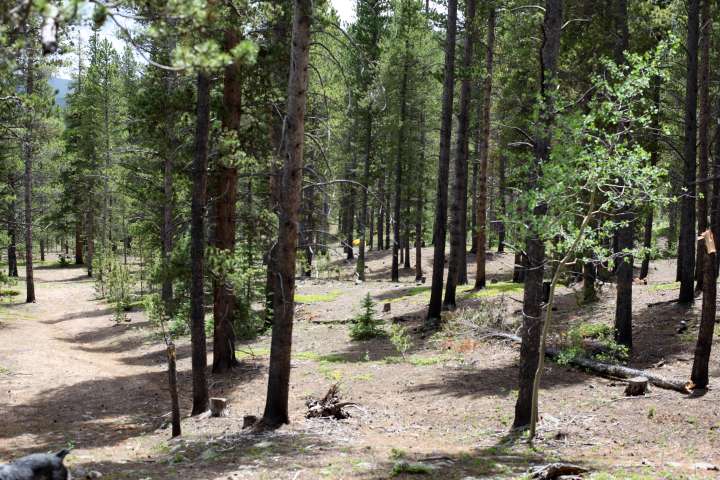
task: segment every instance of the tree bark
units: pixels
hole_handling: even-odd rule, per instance
[[[26,282],[26,303],[32,303],[36,302],[33,269],[33,236],[32,213],[33,153],[34,117],[35,113],[32,109],[28,109],[23,142],[24,176],[25,234]],[[35,49],[30,34],[26,31],[25,35],[27,54],[25,93],[31,103],[34,92],[34,75]]]
[[[698,171],[699,179],[696,204],[697,210],[697,231],[700,236],[708,227],[708,204],[709,184],[708,180],[709,168],[709,139],[710,107],[709,84],[710,43],[712,19],[710,13],[710,0],[702,0],[700,24],[702,29],[700,33],[699,44],[700,53],[698,74],[699,78],[698,93],[699,108],[698,131]],[[706,257],[700,245],[697,245],[696,254],[695,277],[696,282],[695,291],[703,291],[703,261]]]
[[[181,423],[178,391],[177,384],[176,351],[175,344],[171,342],[167,345],[168,369],[168,383],[170,392],[171,402],[172,437],[181,436]]]
[[[426,322],[427,328],[435,328],[439,325],[442,307],[443,279],[444,275],[448,201],[448,187],[453,104],[457,10],[457,0],[448,0],[447,30],[445,44],[445,58],[443,88],[441,125],[437,183],[437,193],[434,225],[433,242],[434,249],[431,294]]]
[[[476,276],[474,288],[478,290],[486,287],[486,268],[487,220],[486,216],[487,208],[487,187],[488,155],[490,135],[490,115],[492,100],[493,59],[494,53],[496,12],[494,6],[490,9],[488,20],[488,29],[486,50],[485,75],[483,86],[483,93],[482,108],[480,120],[482,132],[480,136],[478,158],[480,170],[479,174],[478,203],[476,214],[477,220],[477,239],[478,251],[476,257]]]
[[[465,16],[466,22],[462,68],[464,72],[460,88],[458,123],[458,128],[454,166],[453,194],[450,209],[449,223],[450,237],[450,250],[448,262],[448,276],[446,281],[445,294],[443,308],[450,310],[456,309],[456,288],[461,279],[462,264],[465,260],[466,240],[465,229],[467,214],[467,177],[469,112],[471,96],[471,79],[468,73],[472,65],[473,53],[477,27],[475,23],[476,9],[476,0],[467,0]]]
[[[692,369],[691,380],[695,388],[706,388],[709,381],[709,364],[714,330],[716,319],[716,293],[717,285],[715,279],[716,248],[711,230],[707,230],[702,235],[703,239],[699,243],[705,256],[703,274],[705,278],[703,284],[703,298],[700,325]]]
[[[310,42],[310,30],[312,14],[312,0],[295,0],[294,5],[290,75],[288,83],[287,111],[283,144],[284,161],[279,205],[280,209],[276,267],[279,287],[275,300],[267,396],[262,422],[269,427],[276,427],[289,422],[288,405],[294,302],[296,252],[298,241],[298,220],[302,187],[304,132],[304,119],[306,107],[308,80],[308,65]]]
[[[515,409],[514,427],[523,427],[530,424],[532,411],[532,391],[538,364],[538,355],[543,324],[542,315],[542,299],[545,246],[539,232],[531,224],[526,239],[527,265],[525,276],[523,306],[523,329],[520,356],[519,391]],[[549,159],[553,128],[555,121],[553,94],[555,88],[563,12],[563,0],[546,0],[540,54],[540,120],[535,138],[534,159],[527,184],[528,189],[535,189],[542,174],[541,166]],[[532,214],[539,218],[546,214],[547,205],[541,204],[534,208]]]
[[[8,211],[9,215],[8,230],[9,241],[7,255],[8,253],[8,276],[16,278],[18,277],[17,261],[17,226],[16,203],[15,197],[16,193],[16,183],[15,174],[11,172],[9,175],[8,182],[11,198]]]
[[[399,282],[399,249],[401,248],[400,241],[400,220],[402,201],[402,181],[404,150],[405,136],[405,124],[407,113],[407,105],[406,98],[409,68],[408,56],[409,44],[406,39],[404,47],[405,51],[402,79],[400,93],[400,122],[398,130],[398,145],[395,169],[395,189],[394,204],[392,261],[391,274],[391,281],[395,282]]]
[[[500,209],[500,218],[498,221],[498,244],[497,253],[504,253],[505,247],[505,237],[506,233],[504,219],[506,212],[505,184],[506,182],[506,158],[504,154],[501,154],[499,159],[498,174],[498,190]]]
[[[688,21],[686,45],[687,53],[686,93],[685,102],[684,147],[683,157],[684,167],[684,191],[681,197],[681,217],[678,265],[680,284],[679,303],[690,303],[694,301],[694,280],[696,211],[695,207],[696,191],[696,173],[697,109],[699,17],[699,0],[688,0]]]
[[[214,320],[212,373],[224,373],[238,364],[235,353],[235,336],[233,328],[236,300],[234,288],[225,272],[221,272],[213,280],[213,314]],[[235,253],[236,208],[238,171],[231,161],[220,160],[215,172],[216,177],[213,183],[217,189],[215,193],[215,233],[212,244],[220,255],[231,256]],[[240,66],[237,61],[225,67],[223,88],[222,129],[230,134],[237,135],[240,126],[242,99],[242,85],[240,75]],[[239,42],[239,35],[234,29],[230,28],[224,32],[225,51],[231,51]]]
[[[83,249],[82,226],[82,219],[78,218],[75,225],[75,243],[74,241],[75,248],[75,265],[81,265],[84,263],[83,256]]]
[[[660,153],[659,148],[659,142],[660,116],[659,112],[661,107],[660,98],[660,94],[661,80],[659,76],[654,76],[652,80],[652,95],[655,112],[652,117],[651,122],[652,137],[650,147],[650,164],[653,166],[657,165]],[[643,245],[648,251],[652,246],[652,229],[654,218],[653,205],[648,205],[648,210],[646,214],[644,230]],[[649,275],[650,254],[646,253],[643,259],[639,276],[640,280],[645,278]]]
[[[616,231],[616,235],[618,254],[616,266],[616,288],[615,335],[616,341],[630,349],[632,348],[632,298],[633,256],[626,252],[633,249],[634,244],[633,237],[635,216],[630,206],[626,205],[620,211],[618,217],[622,223]],[[627,0],[616,0],[615,25],[616,30],[615,61],[618,66],[626,64],[625,52],[628,47],[629,37],[627,13]],[[619,126],[620,132],[626,128],[623,121]]]
[[[385,172],[381,170],[380,175],[378,191],[378,197],[381,202],[378,209],[379,212],[377,222],[377,250],[381,252],[384,248],[384,225],[385,224],[384,217],[386,213],[386,206],[384,202],[385,194],[384,192],[385,188]]]
[[[718,125],[715,130],[716,139],[714,143],[713,168],[713,186],[710,206],[711,228],[715,239],[720,238],[720,125]],[[720,97],[716,101],[716,115],[720,116]],[[718,278],[718,268],[720,263],[716,259],[715,264],[715,278]]]
[[[190,288],[191,302],[190,317],[191,327],[193,394],[192,416],[202,413],[208,409],[209,395],[206,369],[207,365],[206,340],[204,313],[205,219],[207,180],[208,145],[210,123],[210,76],[204,72],[199,72],[197,76],[197,92],[196,127],[193,166],[193,179],[191,213],[191,244],[190,248],[191,260],[191,284]]]

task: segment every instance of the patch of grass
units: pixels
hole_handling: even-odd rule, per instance
[[[237,360],[248,359],[258,357],[262,357],[267,356],[271,353],[269,348],[257,348],[259,349],[237,350],[235,351]]]
[[[387,364],[391,364],[408,363],[414,366],[431,366],[440,364],[449,361],[456,360],[457,357],[447,355],[429,356],[411,355],[404,358],[400,356],[389,356],[384,358],[383,362]]]
[[[11,289],[0,289],[0,296],[16,296],[20,294],[21,293],[17,290]]]
[[[382,301],[391,303],[406,300],[416,296],[421,295],[429,298],[431,287],[427,286],[418,286],[410,288],[406,291],[402,295],[384,300]]]
[[[680,282],[671,282],[667,283],[662,283],[654,284],[650,285],[650,290],[656,292],[663,291],[676,290],[680,288]]]
[[[10,374],[10,370],[2,366],[0,366],[0,375],[8,375]]]
[[[427,465],[420,463],[411,463],[403,460],[395,463],[391,472],[392,478],[401,474],[429,474],[433,472],[433,468]]]
[[[313,361],[323,363],[346,363],[346,358],[340,354],[333,354],[321,355],[316,352],[310,351],[304,351],[302,352],[298,352],[292,355],[293,359],[298,360],[302,360]]]
[[[340,370],[334,369],[327,365],[321,364],[318,368],[319,373],[321,373],[327,380],[336,382],[340,382],[343,378],[343,374]]]
[[[340,291],[331,291],[331,292],[320,294],[295,294],[295,302],[297,303],[308,304],[325,302],[329,302],[333,301],[339,297],[343,293]]]
[[[501,294],[518,293],[523,291],[523,284],[510,282],[489,283],[484,289],[476,291],[472,290],[472,287],[468,287],[460,290],[462,293],[462,298],[484,298],[496,296]]]

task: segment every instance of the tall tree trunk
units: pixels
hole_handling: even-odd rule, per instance
[[[465,72],[461,81],[458,120],[458,128],[454,166],[453,192],[449,218],[450,242],[450,249],[448,263],[448,276],[446,281],[445,294],[443,305],[444,309],[453,310],[456,306],[456,289],[460,279],[461,264],[465,261],[466,241],[465,235],[467,214],[466,204],[467,192],[468,137],[469,119],[469,110],[471,98],[471,79],[469,74],[472,64],[474,46],[477,28],[475,16],[476,4],[475,0],[467,0],[465,13],[466,23],[462,69]]]
[[[619,253],[617,264],[615,330],[615,339],[621,344],[632,349],[632,290],[633,268],[633,256],[627,253]],[[626,61],[624,53],[627,49],[629,40],[627,14],[627,0],[616,0],[615,25],[616,30],[615,61],[618,65],[624,65]],[[617,247],[619,252],[624,252],[633,249],[634,244],[633,239],[635,215],[630,206],[624,206],[618,216],[625,224],[620,226],[616,233]],[[623,122],[619,127],[622,132],[626,127]]]
[[[714,143],[713,168],[713,187],[710,207],[711,223],[711,228],[713,233],[714,239],[720,239],[720,125],[718,125],[715,130],[716,139]],[[716,101],[716,115],[720,116],[720,96]],[[715,277],[717,278],[720,264],[716,259],[715,264]]]
[[[506,213],[505,182],[506,184],[506,158],[504,154],[501,154],[499,159],[498,174],[498,190],[500,209],[500,218],[498,221],[498,244],[497,253],[504,253],[505,247],[505,238],[506,232],[504,220]]]
[[[280,287],[275,302],[267,395],[263,421],[269,427],[276,427],[289,422],[288,405],[294,302],[296,252],[298,241],[298,220],[302,187],[304,132],[304,119],[306,106],[308,79],[308,62],[310,42],[310,29],[312,14],[312,0],[295,0],[294,5],[290,75],[288,84],[287,113],[285,120],[285,135],[283,143],[284,162],[279,206],[280,210],[276,267]]]
[[[525,275],[523,306],[523,321],[519,376],[519,391],[515,409],[514,427],[523,427],[530,424],[532,413],[532,390],[537,368],[543,322],[542,318],[543,280],[545,257],[545,248],[541,233],[531,226],[526,234],[527,269]],[[555,89],[563,12],[563,0],[546,0],[542,36],[542,45],[540,53],[540,118],[535,138],[535,158],[530,171],[527,186],[528,191],[537,188],[539,178],[542,174],[541,166],[549,159],[552,136],[552,131],[555,121],[553,93]],[[538,204],[531,213],[538,218],[547,214],[546,204]]]
[[[18,277],[17,261],[17,221],[15,196],[16,192],[15,178],[15,174],[11,173],[9,176],[8,181],[11,197],[8,213],[9,213],[8,234],[9,238],[8,251],[8,276],[16,278]]]
[[[23,139],[24,179],[25,231],[26,283],[26,303],[32,303],[36,302],[33,271],[33,241],[32,208],[33,158],[33,142],[35,114],[30,108],[27,114],[26,129]],[[25,35],[27,54],[25,93],[30,100],[34,92],[34,76],[35,48],[27,30]]]
[[[471,190],[470,194],[472,199],[470,220],[471,222],[471,245],[469,253],[473,254],[477,254],[477,215],[473,212],[477,212],[478,204],[478,163],[475,159],[472,163],[471,186]],[[477,134],[475,141],[475,153],[477,157],[480,148],[479,141],[479,129],[476,129]]]
[[[170,274],[170,258],[173,247],[174,227],[173,223],[174,207],[173,162],[174,156],[177,152],[178,142],[173,131],[175,111],[173,112],[169,105],[165,105],[167,112],[165,121],[166,135],[168,139],[167,149],[163,161],[163,199],[161,233],[161,253],[163,265],[163,272],[161,292],[161,296],[167,315],[172,315],[174,308],[172,278]],[[167,71],[164,75],[165,85],[167,92],[173,91],[176,77],[176,73]]]
[[[399,251],[401,247],[400,240],[400,224],[402,200],[402,181],[405,135],[405,124],[407,112],[407,106],[406,97],[409,68],[409,62],[407,57],[409,48],[409,44],[406,39],[404,47],[405,49],[405,55],[400,93],[400,124],[398,130],[398,144],[395,171],[395,188],[393,222],[393,239],[392,256],[391,281],[395,282],[399,282]]]
[[[443,88],[441,125],[435,213],[433,240],[434,249],[431,294],[426,322],[427,327],[435,328],[439,325],[442,307],[442,301],[447,221],[449,167],[450,157],[450,147],[452,131],[452,117],[454,90],[455,53],[457,13],[457,0],[448,0],[447,28],[445,46],[445,58]]]
[[[81,265],[84,263],[83,256],[83,249],[82,226],[82,222],[81,218],[77,218],[75,226],[75,243],[74,241],[75,249],[75,265]]]
[[[660,110],[661,106],[660,99],[660,94],[661,80],[659,76],[654,76],[652,80],[652,97],[655,111],[652,116],[651,122],[652,138],[650,144],[650,165],[656,166],[659,159],[659,146]],[[652,205],[648,205],[648,210],[646,214],[644,230],[643,247],[649,250],[652,246],[652,230],[654,219],[654,210]],[[650,255],[649,252],[644,255],[639,276],[642,280],[647,277],[649,273]]]
[[[365,136],[364,168],[363,173],[362,204],[359,228],[359,241],[358,259],[356,269],[359,280],[365,281],[365,265],[366,227],[368,219],[368,193],[370,177],[370,169],[372,160],[371,156],[372,152],[372,142],[373,114],[369,106],[366,113]]]
[[[405,221],[404,226],[405,226],[404,233],[404,247],[405,249],[403,267],[405,269],[411,269],[410,256],[410,234],[409,223]],[[406,210],[406,218],[409,218],[409,211]]]
[[[480,136],[478,156],[479,170],[478,206],[476,211],[477,223],[477,238],[478,252],[476,256],[476,276],[474,288],[478,290],[486,287],[486,254],[485,256],[487,224],[486,214],[487,210],[487,187],[488,155],[490,135],[490,115],[492,100],[493,59],[494,53],[496,12],[494,6],[490,10],[488,20],[487,48],[486,53],[485,77],[483,85],[483,95],[480,122],[482,132]]]
[[[705,280],[703,284],[703,299],[700,325],[692,369],[691,380],[696,388],[706,388],[709,380],[709,364],[714,330],[716,319],[716,293],[717,285],[715,279],[715,264],[717,255],[715,251],[715,246],[712,234],[709,230],[703,233],[703,240],[698,244],[702,249],[705,255],[704,263],[705,267],[703,273]]]
[[[196,127],[193,166],[193,179],[191,213],[191,244],[190,248],[191,260],[191,284],[190,288],[191,304],[190,312],[192,355],[193,398],[192,415],[203,413],[208,409],[209,397],[206,367],[207,367],[206,339],[204,314],[205,222],[207,179],[208,145],[210,122],[210,75],[201,71],[197,76],[197,90]]]
[[[378,191],[378,197],[381,202],[378,209],[379,213],[377,221],[377,250],[380,251],[384,249],[384,219],[387,207],[384,201],[385,199],[385,172],[381,170],[380,175]]]
[[[686,46],[687,58],[684,139],[684,191],[681,197],[681,220],[678,264],[680,283],[679,303],[693,303],[694,278],[696,217],[695,201],[696,195],[696,173],[697,109],[699,17],[699,0],[688,0],[688,21]]]
[[[698,96],[699,104],[698,135],[698,169],[699,179],[697,195],[697,231],[699,236],[709,227],[708,213],[709,183],[708,179],[709,169],[709,139],[710,107],[709,84],[710,45],[712,18],[710,12],[710,0],[701,0],[701,14],[700,23],[702,30],[700,34],[699,45],[700,52]],[[696,250],[696,257],[695,274],[696,284],[695,291],[703,291],[703,260],[707,257],[699,244]]]
[[[213,314],[214,320],[212,373],[223,373],[234,367],[237,363],[235,352],[235,336],[233,326],[236,302],[234,288],[226,272],[222,271],[213,280]],[[216,168],[216,178],[213,183],[217,189],[215,193],[215,233],[212,244],[220,255],[229,257],[235,254],[235,246],[237,183],[238,172],[231,159],[220,159]],[[240,128],[242,95],[242,87],[239,62],[235,62],[225,67],[223,88],[222,129],[235,136]],[[224,34],[225,50],[230,52],[239,42],[239,35],[233,28],[227,28]]]
[[[425,198],[424,182],[425,176],[426,137],[425,120],[425,115],[423,111],[420,118],[421,140],[421,152],[419,165],[416,172],[417,176],[417,193],[415,217],[415,280],[418,282],[423,281],[422,257],[424,202]]]

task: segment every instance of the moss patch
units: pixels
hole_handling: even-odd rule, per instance
[[[662,283],[650,285],[650,290],[653,291],[662,291],[675,290],[680,288],[680,282],[671,282],[669,283]]]
[[[501,294],[518,293],[523,292],[523,284],[510,282],[489,283],[483,290],[474,291],[470,286],[459,290],[463,293],[462,298],[484,298],[496,296]]]

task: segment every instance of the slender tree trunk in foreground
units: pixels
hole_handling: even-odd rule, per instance
[[[437,183],[437,195],[434,224],[433,243],[434,249],[431,294],[426,322],[426,327],[435,328],[439,325],[442,307],[443,282],[445,261],[445,251],[447,220],[448,186],[453,103],[457,9],[457,0],[448,0],[448,18],[445,51],[445,59],[439,157]]]
[[[224,271],[213,280],[213,310],[214,320],[212,373],[224,373],[238,364],[235,353],[235,335],[233,327],[233,321],[235,313],[236,298],[233,286]],[[220,160],[215,173],[217,177],[214,183],[217,189],[215,193],[216,204],[215,213],[215,233],[212,245],[217,249],[217,253],[226,256],[233,256],[235,249],[237,183],[238,171],[231,161]],[[224,73],[222,123],[223,130],[234,135],[239,131],[241,117],[242,87],[239,64],[236,62],[225,67]],[[239,42],[239,34],[231,28],[225,31],[225,51],[231,51]]]
[[[475,23],[476,0],[467,0],[465,16],[467,25],[465,35],[462,68],[465,73],[461,81],[459,106],[457,139],[454,166],[454,177],[449,221],[450,239],[450,250],[448,262],[448,276],[446,281],[445,294],[443,308],[453,310],[456,306],[456,288],[461,279],[462,264],[465,260],[466,240],[465,231],[467,212],[466,208],[467,184],[469,110],[471,94],[471,80],[468,72],[472,64],[473,50],[477,27]]]
[[[715,239],[720,238],[720,140],[720,125],[717,125],[715,132],[716,136],[713,163],[713,187],[710,207],[711,223],[711,228]],[[716,114],[720,116],[720,98],[717,98]],[[715,264],[715,278],[718,278],[718,268],[720,263],[716,259]]]
[[[478,290],[486,287],[486,255],[487,233],[487,185],[488,157],[490,134],[490,115],[492,100],[493,57],[494,53],[496,12],[493,6],[489,12],[488,23],[487,43],[486,48],[485,77],[483,85],[483,96],[480,120],[482,132],[479,144],[479,161],[480,165],[478,197],[478,205],[476,213],[477,223],[477,241],[478,249],[476,257],[476,276],[474,288]]]
[[[697,93],[699,18],[699,0],[688,0],[688,22],[686,46],[687,52],[687,63],[684,136],[684,190],[681,196],[681,219],[678,265],[680,284],[679,302],[688,304],[694,301],[694,279],[696,210],[695,206],[696,192],[696,174],[697,108]]]
[[[717,287],[715,277],[716,248],[711,230],[707,230],[703,233],[701,246],[705,256],[704,260],[706,268],[704,268],[703,296],[701,318],[691,376],[691,380],[695,388],[706,388],[709,381],[709,366],[712,342],[716,318],[716,291]]]
[[[506,212],[505,183],[506,159],[505,155],[502,153],[499,159],[498,174],[498,190],[500,209],[500,215],[501,217],[498,221],[498,244],[497,253],[504,253],[505,247],[505,235],[506,235],[504,219]]]
[[[272,428],[289,422],[288,404],[294,304],[296,250],[298,242],[298,222],[302,184],[304,136],[304,121],[307,96],[312,0],[295,0],[294,5],[290,75],[288,85],[288,100],[283,143],[284,163],[282,173],[282,185],[280,189],[279,220],[276,267],[279,287],[275,301],[267,395],[263,419],[265,426]]]
[[[533,387],[537,370],[543,324],[542,316],[543,280],[545,257],[545,245],[540,233],[531,228],[526,234],[527,267],[525,276],[523,306],[523,329],[520,356],[519,391],[515,409],[514,427],[522,427],[530,424],[533,407]],[[535,159],[533,163],[527,188],[534,189],[542,173],[541,165],[549,159],[553,128],[555,121],[553,94],[556,85],[557,61],[559,53],[563,8],[562,0],[546,0],[542,36],[543,40],[540,55],[540,86],[541,114],[535,141]],[[544,203],[535,207],[532,213],[536,218],[546,215],[547,207]]]
[[[191,304],[190,311],[192,358],[193,396],[192,416],[205,412],[209,406],[209,395],[206,369],[207,365],[206,340],[204,314],[205,223],[208,149],[208,142],[210,123],[210,79],[208,73],[200,72],[197,76],[197,94],[196,127],[193,166],[193,180],[191,214],[191,284],[190,288]]]
[[[545,310],[545,317],[542,327],[542,331],[540,335],[540,347],[537,353],[539,357],[536,359],[537,367],[533,381],[532,392],[532,399],[531,418],[529,432],[529,436],[531,439],[535,437],[537,421],[538,421],[538,403],[540,382],[543,373],[546,344],[546,340],[552,319],[555,289],[564,267],[574,255],[578,245],[579,245],[592,218],[595,205],[596,191],[592,190],[587,212],[580,226],[579,231],[575,240],[557,266],[550,284],[550,290],[548,300],[548,304]]]

